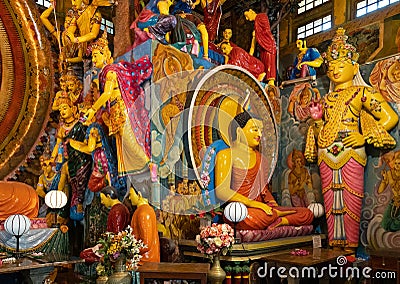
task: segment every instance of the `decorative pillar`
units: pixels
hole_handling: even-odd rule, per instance
[[[133,44],[133,32],[131,33],[130,27],[134,19],[133,4],[128,0],[119,0],[118,4],[115,8],[115,17],[113,18],[114,28],[115,33],[114,36],[114,52],[113,57],[116,58],[126,53],[130,48]]]

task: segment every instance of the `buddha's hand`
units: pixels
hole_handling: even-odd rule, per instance
[[[252,200],[250,203],[250,207],[257,208],[258,208],[262,210],[268,215],[272,215],[272,209],[271,207],[264,203]]]
[[[347,147],[352,147],[354,148],[363,146],[365,144],[365,140],[363,135],[358,132],[350,132],[347,137],[346,137],[342,140],[343,144]]]
[[[322,117],[323,111],[321,103],[317,101],[313,100],[310,104],[309,106],[311,117],[315,120],[320,120]]]

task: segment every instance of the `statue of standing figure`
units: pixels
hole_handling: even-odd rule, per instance
[[[306,142],[305,157],[310,162],[318,160],[321,178],[321,187],[325,205],[325,209],[328,228],[328,239],[331,246],[357,247],[359,239],[359,230],[362,202],[364,194],[364,168],[367,162],[367,156],[365,150],[365,144],[370,144],[375,147],[385,149],[394,147],[396,142],[387,131],[395,127],[398,121],[398,117],[396,113],[380,94],[364,82],[359,71],[359,66],[357,62],[359,56],[354,46],[346,42],[347,38],[344,28],[338,28],[332,42],[327,51],[328,70],[327,75],[331,82],[330,91],[320,102],[314,102],[310,110],[314,123],[309,127]]]

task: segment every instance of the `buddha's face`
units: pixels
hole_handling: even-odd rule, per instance
[[[60,115],[63,120],[67,120],[72,117],[73,117],[74,113],[72,107],[65,103],[63,103],[59,105],[59,109]]]
[[[230,29],[225,29],[223,33],[223,38],[226,40],[230,40],[230,39],[232,36],[232,30]]]
[[[257,147],[260,143],[262,135],[263,125],[261,120],[255,119],[253,118],[248,121],[243,129],[242,129],[247,142],[248,146],[252,148]]]
[[[93,65],[97,68],[102,68],[105,64],[105,57],[100,51],[95,49],[95,50],[92,51],[92,59]]]
[[[357,74],[358,70],[358,64],[353,64],[350,59],[346,58],[339,58],[339,59],[331,61],[329,64],[329,69],[328,67],[327,75],[331,81],[337,84],[348,82],[353,80],[354,76]]]

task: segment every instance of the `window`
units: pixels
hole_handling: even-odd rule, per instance
[[[399,2],[399,0],[363,0],[365,1],[361,1],[357,2],[356,7],[356,17],[360,17],[367,14],[375,11],[379,9],[387,6],[394,3]]]
[[[104,31],[105,29],[107,33],[113,35],[114,33],[114,27],[113,22],[106,19],[102,18],[101,25],[100,29]]]
[[[332,26],[332,22],[331,15],[328,15],[324,17],[302,26],[300,26],[297,30],[297,38],[305,38],[314,34],[330,29]]]
[[[43,6],[47,8],[50,6],[50,1],[48,0],[36,0],[36,4],[37,4],[41,6]]]
[[[324,3],[330,1],[328,0],[302,0],[298,5],[298,14],[300,14],[308,10],[310,10]]]

